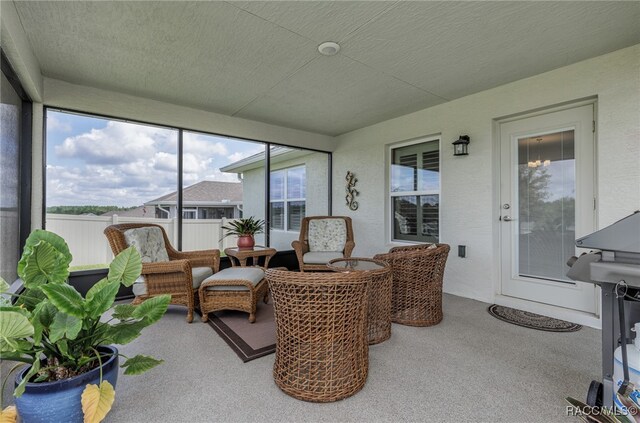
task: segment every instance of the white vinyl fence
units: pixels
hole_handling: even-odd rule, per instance
[[[173,246],[177,247],[178,228],[177,219],[165,219],[110,216],[85,216],[54,214],[46,214],[46,229],[63,237],[67,243],[73,256],[72,266],[91,266],[106,265],[112,260],[113,256],[111,249],[103,232],[107,226],[120,223],[152,223],[160,225],[164,228]],[[225,231],[220,227],[226,224],[229,219],[207,219],[199,220],[183,219],[182,250],[186,251],[208,249],[218,249],[222,252],[226,247],[236,246],[236,237],[230,236],[220,241]]]

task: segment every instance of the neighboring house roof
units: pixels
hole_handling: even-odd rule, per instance
[[[263,151],[220,168],[220,172],[233,173],[241,173],[246,171],[264,166],[265,154]],[[295,149],[279,146],[271,147],[270,154],[271,163],[274,164],[280,162],[315,153],[314,151]]]
[[[243,194],[242,183],[210,181],[202,181],[183,189],[183,205],[215,206],[230,205],[237,205],[242,204],[242,198]],[[177,203],[177,192],[174,192],[144,203],[146,205],[169,205]]]
[[[135,208],[128,210],[115,210],[103,213],[101,216],[110,216],[117,215],[123,217],[154,217],[154,209],[148,209],[144,206],[139,206]]]

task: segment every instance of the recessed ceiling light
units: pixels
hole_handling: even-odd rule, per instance
[[[332,56],[338,53],[340,49],[340,45],[334,42],[324,42],[318,46],[318,51],[322,54],[326,56]]]

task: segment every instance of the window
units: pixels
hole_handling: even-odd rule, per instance
[[[425,141],[391,149],[391,164],[390,199],[393,219],[392,240],[424,242],[439,242],[439,208],[440,186],[439,161],[439,139],[430,139]]]
[[[197,213],[197,209],[185,209],[187,208],[183,209],[183,219],[196,219]]]
[[[30,158],[31,140],[29,130],[31,126],[31,102],[23,89],[3,52],[1,52],[2,66],[0,92],[0,236],[2,243],[0,250],[0,276],[10,283],[17,279],[16,271],[22,245],[25,240],[30,228]]]
[[[105,227],[115,223],[148,222],[163,226],[173,246],[183,250],[222,249],[235,245],[233,237],[223,238],[223,220],[249,216],[268,220],[263,233],[256,236],[256,244],[272,246],[279,250],[289,250],[294,231],[296,236],[305,213],[327,214],[330,197],[329,177],[331,160],[329,153],[279,146],[267,143],[156,125],[126,121],[45,107],[46,131],[46,227],[67,239],[73,257],[72,271],[105,267],[112,257],[103,232]],[[314,199],[305,199],[307,178],[313,178]],[[267,183],[271,184],[272,198],[266,198]],[[277,234],[271,237],[270,222],[275,226]],[[266,219],[270,210],[274,218]]]
[[[302,220],[305,216],[306,200],[306,168],[302,166],[272,171],[270,178],[270,204],[271,228],[276,230],[291,231],[299,231]]]

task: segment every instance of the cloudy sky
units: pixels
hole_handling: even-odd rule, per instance
[[[47,206],[66,205],[101,205],[136,206],[176,190],[177,180],[177,130],[90,117],[48,110],[47,118]],[[264,151],[264,147],[260,144],[216,136],[184,132],[184,173],[183,180],[185,187],[203,180],[238,182],[237,175],[220,172],[219,168],[248,156]]]

